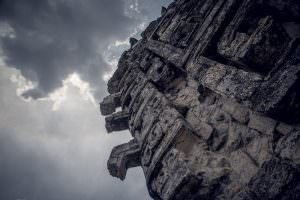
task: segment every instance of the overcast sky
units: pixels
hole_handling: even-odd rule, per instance
[[[130,200],[150,199],[145,184],[144,176],[140,168],[130,169],[124,182],[110,176],[106,168],[107,159],[113,146],[130,141],[130,136],[128,132],[123,132],[107,135],[104,126],[104,120],[99,112],[98,103],[106,94],[106,81],[116,67],[117,61],[120,55],[128,46],[128,38],[132,36],[138,36],[148,23],[159,16],[162,5],[168,5],[171,0],[22,0],[0,0],[0,154],[0,199],[7,200]]]

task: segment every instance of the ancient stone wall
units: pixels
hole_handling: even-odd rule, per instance
[[[109,96],[104,99],[100,106],[103,115],[108,115],[105,119],[108,132],[119,131],[129,129],[133,137],[131,141],[114,148],[108,161],[108,167],[110,174],[123,180],[126,175],[126,170],[131,167],[141,166],[145,175],[149,192],[153,198],[166,200],[173,199],[232,199],[236,200],[273,199],[300,199],[300,125],[300,2],[296,0],[176,0],[167,8],[162,8],[162,16],[152,22],[143,33],[140,40],[130,39],[131,48],[122,55],[116,71],[108,84]],[[122,111],[115,112],[120,106]]]

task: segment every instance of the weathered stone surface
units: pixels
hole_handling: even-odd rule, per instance
[[[130,37],[132,38],[129,39],[129,42],[131,46],[131,48],[139,41],[135,38]]]
[[[299,109],[299,92],[300,82],[299,78],[300,66],[300,48],[299,41],[296,40],[291,46],[290,51],[291,51],[285,59],[287,61],[278,69],[274,71],[271,75],[257,90],[256,94],[252,98],[255,104],[255,109],[260,112],[268,114],[273,117],[277,119],[282,120],[289,123],[299,123],[300,110]]]
[[[231,165],[232,169],[237,173],[240,178],[239,182],[240,181],[243,185],[244,184],[248,183],[251,178],[256,174],[258,170],[258,166],[248,154],[241,150],[239,150],[231,153],[229,158]]]
[[[196,134],[200,137],[206,140],[208,140],[211,136],[213,132],[213,127],[210,125],[204,122],[202,122],[192,113],[194,112],[190,112],[187,114],[186,121],[190,123],[192,127],[195,131],[195,135]]]
[[[108,168],[111,174],[123,180],[129,167],[141,166],[144,172],[150,196],[158,200],[194,200],[198,199],[219,200],[252,200],[269,199],[298,200],[300,192],[299,178],[300,154],[299,150],[300,116],[300,13],[300,3],[295,0],[282,1],[278,0],[176,0],[167,8],[162,8],[161,17],[151,23],[142,34],[140,41],[130,39],[131,47],[121,57],[116,71],[108,83],[108,91],[111,95],[105,98],[100,105],[101,113],[107,116],[105,120],[108,132],[129,129],[134,139],[128,143],[114,148],[108,162]],[[116,113],[116,107],[121,107],[122,111]]]
[[[170,62],[175,65],[179,67],[180,67],[182,62],[183,52],[182,50],[171,45],[162,43],[157,41],[150,41],[147,45],[147,49],[148,49],[154,53],[165,59],[166,59],[166,61]]]
[[[300,164],[300,131],[293,131],[293,132],[286,135],[282,138],[279,141],[276,146],[275,152],[282,158],[291,160],[292,162],[298,165]]]
[[[206,67],[209,67],[202,77],[201,83],[206,87],[224,96],[233,97],[239,100],[243,100],[249,98],[254,92],[256,88],[261,84],[262,78],[259,74],[251,72],[247,72],[228,65],[224,65],[210,60],[209,62],[206,58]]]
[[[280,124],[276,127],[276,131],[277,131],[282,134],[285,135],[286,135],[291,132],[294,128],[294,127],[285,123],[278,123]]]
[[[227,101],[223,104],[222,109],[230,114],[233,118],[239,122],[244,124],[248,122],[249,120],[249,109],[246,108],[235,102],[231,101]]]
[[[256,113],[252,113],[250,117],[250,120],[248,124],[249,128],[255,129],[256,130],[260,132],[265,134],[272,135],[272,134],[275,129],[277,122],[274,120],[270,118],[262,116]]]
[[[119,93],[115,93],[117,94],[112,94],[104,98],[102,102],[100,104],[100,110],[102,115],[109,115],[115,112],[116,110],[116,108],[121,106],[120,97],[121,94]]]
[[[106,117],[105,120],[105,126],[108,132],[109,133],[115,131],[120,131],[128,129],[128,121],[130,116],[128,112],[126,111],[120,111],[122,112],[115,113],[110,116]]]
[[[265,162],[261,169],[258,172],[251,180],[249,183],[249,187],[256,195],[260,199],[299,199],[300,195],[299,193],[288,193],[290,192],[299,190],[300,179],[299,169],[295,168],[290,162],[276,158],[274,158],[269,161]]]
[[[261,135],[263,136],[258,136],[251,141],[245,148],[245,150],[247,153],[255,163],[259,166],[261,166],[265,161],[270,159],[272,156],[273,152],[272,141],[272,137],[267,135]]]
[[[135,167],[140,165],[140,147],[138,143],[134,140],[132,140],[128,143],[124,144],[114,147],[112,151],[109,159],[107,164],[109,171],[112,176],[117,177],[124,181],[126,174],[128,168]]]

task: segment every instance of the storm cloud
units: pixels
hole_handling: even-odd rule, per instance
[[[62,86],[62,80],[70,74],[75,72],[79,74],[83,80],[88,81],[96,91],[95,94],[99,99],[100,94],[104,84],[101,77],[110,70],[111,66],[103,56],[109,45],[115,41],[121,41],[125,40],[137,29],[138,25],[142,24],[150,14],[148,1],[122,0],[30,0],[23,1],[14,0],[0,0],[0,22],[6,23],[11,31],[7,34],[1,35],[1,44],[7,65],[12,66],[20,70],[23,76],[34,83],[36,87],[30,90],[24,92],[23,97],[31,97],[35,99],[46,96],[58,88]],[[157,1],[153,4],[158,4],[161,2]]]

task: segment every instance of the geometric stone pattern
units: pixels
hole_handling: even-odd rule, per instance
[[[123,53],[118,64],[118,68],[108,83],[109,96],[104,99],[100,106],[101,113],[106,116],[106,127],[108,132],[119,131],[129,129],[133,137],[132,141],[118,146],[113,149],[108,162],[108,167],[110,174],[123,180],[126,175],[126,170],[131,167],[141,166],[144,172],[149,192],[154,199],[232,199],[236,200],[277,199],[300,199],[300,72],[300,3],[295,0],[258,0],[176,0],[167,8],[162,8],[162,16],[150,24],[143,33],[140,40],[130,39],[131,48]],[[120,107],[121,111],[115,112]]]

